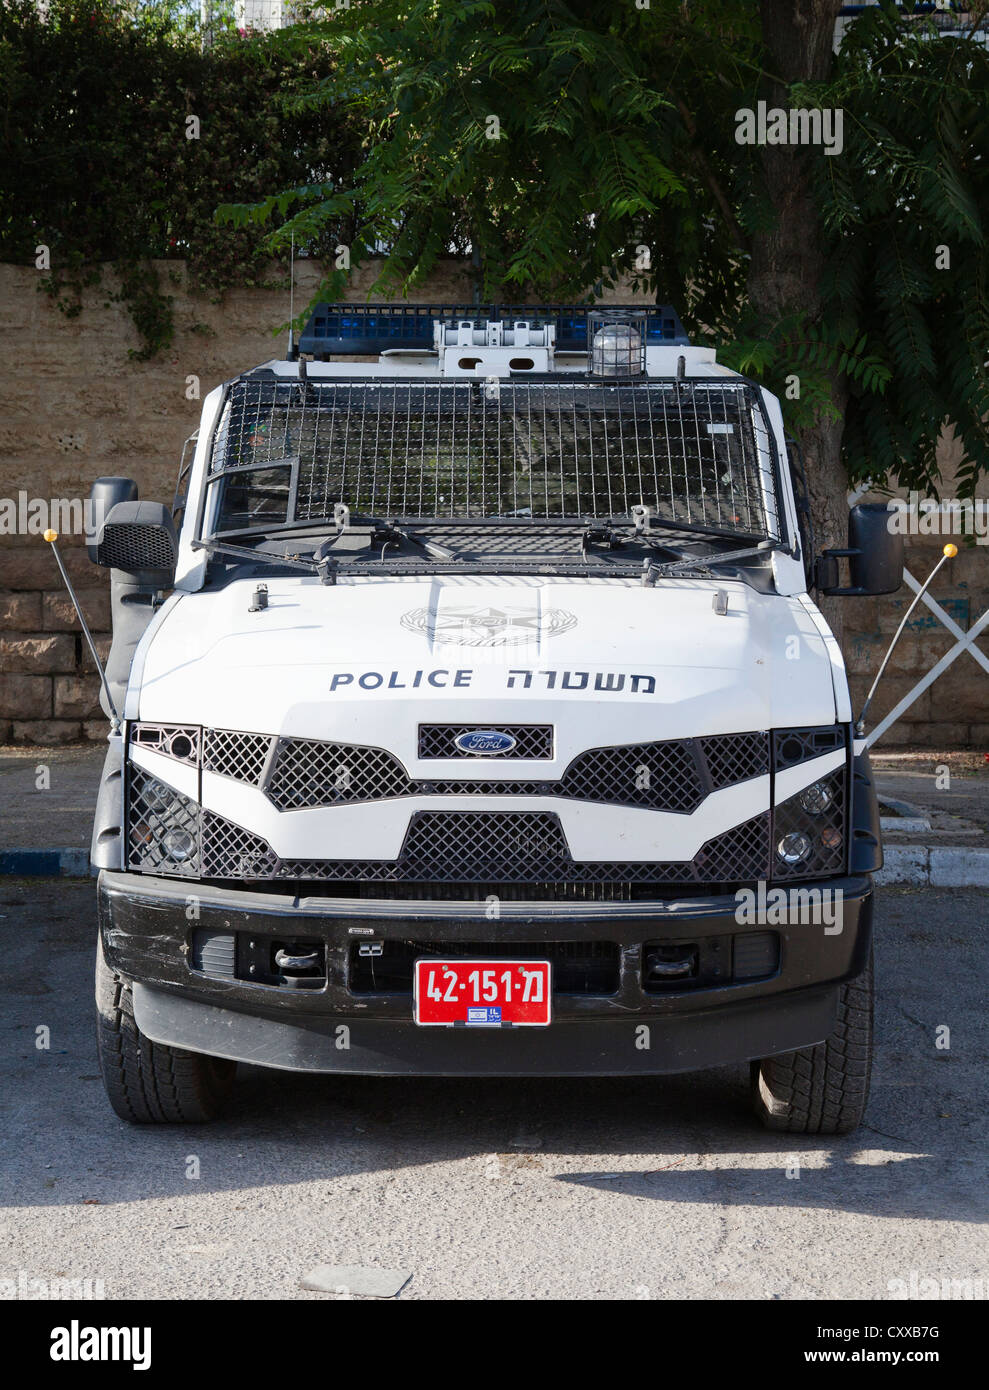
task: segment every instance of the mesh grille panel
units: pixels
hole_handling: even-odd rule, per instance
[[[379,748],[301,739],[281,739],[264,791],[280,810],[294,810],[415,795],[555,796],[601,804],[627,805],[684,814],[694,811],[708,792],[768,771],[768,746],[766,733],[718,736],[699,740],[705,754],[702,762],[694,740],[679,740],[591,749],[574,759],[559,781],[474,779],[413,780],[395,756]],[[204,737],[204,768],[258,786],[272,740],[267,736],[208,729]],[[505,726],[497,729],[517,737],[526,757],[544,757],[552,755],[552,726]],[[419,747],[437,751],[422,756],[447,758],[454,737],[477,726],[420,726]],[[496,761],[521,756],[514,750]],[[478,764],[484,759],[461,755]]]
[[[202,816],[202,872],[204,878],[268,878],[278,876],[279,861],[264,839],[207,810]]]
[[[280,741],[274,769],[266,787],[267,795],[280,810],[286,810],[380,799],[411,794],[414,788],[401,765],[392,755],[381,749],[308,740],[285,739]]]
[[[634,505],[648,505],[657,517],[779,535],[776,498],[766,426],[753,389],[743,382],[640,382],[627,386],[585,381],[500,382],[497,392],[486,393],[478,381],[280,383],[243,379],[232,386],[214,446],[211,469],[265,468],[264,485],[277,493],[253,500],[251,506],[283,512],[286,521],[332,517],[334,502],[345,501],[355,515],[445,519],[498,517],[565,518],[629,516]],[[244,525],[244,478],[227,478],[217,529]],[[289,515],[289,481],[270,472],[275,465],[298,470],[293,514]]]
[[[258,786],[272,741],[271,736],[233,731],[206,729],[204,736],[203,766],[205,770]]]
[[[181,876],[194,876],[199,874],[199,805],[142,770],[129,764],[127,847],[127,866],[142,872]],[[168,853],[165,842],[166,835],[178,844],[177,836],[188,836],[189,854],[181,861]]]
[[[173,538],[165,528],[121,522],[105,524],[98,549],[101,563],[130,572],[135,572],[144,569],[169,569],[175,564],[175,550]]]
[[[499,761],[511,759],[550,759],[553,755],[553,728],[549,725],[491,725],[484,728],[508,735],[516,740],[516,746],[508,752],[497,756]],[[477,730],[477,725],[420,724],[419,728],[418,755],[420,759],[452,758],[478,761],[477,756],[462,750],[456,746],[456,737]]]
[[[730,830],[706,843],[694,862],[701,880],[719,883],[735,881],[753,876],[764,879],[768,874],[770,828],[768,812]]]
[[[146,748],[183,763],[194,766],[198,764],[200,732],[198,727],[145,724],[141,723],[131,726],[130,738],[131,744]]]
[[[773,751],[774,765],[777,771],[846,747],[846,727],[839,725],[830,726],[776,730],[773,735]]]
[[[668,742],[593,749],[578,757],[566,771],[560,785],[563,794],[577,799],[635,805],[677,812],[690,812],[703,800],[704,792],[691,743],[687,741]]]
[[[571,861],[558,817],[550,813],[511,813],[423,812],[412,818],[401,859],[415,866],[415,873],[438,881],[452,874],[459,878],[515,879],[529,877],[537,880],[565,878]]]
[[[823,814],[811,815],[800,805],[799,794],[778,805],[774,814],[773,837],[774,846],[786,835],[796,833],[808,835],[812,845],[811,855],[801,863],[787,866],[774,852],[772,873],[775,880],[806,879],[844,872],[846,852],[846,772],[842,769],[819,780],[832,796],[831,805]],[[834,843],[826,843],[830,838]]]
[[[769,741],[766,732],[705,737],[700,742],[712,786],[716,790],[769,772]]]
[[[579,862],[572,859],[558,819],[553,813],[419,812],[412,820],[398,861],[279,860],[263,839],[207,811],[203,817],[203,876],[218,878],[260,877],[331,882],[406,882],[564,885],[614,883],[618,892],[623,884],[719,884],[754,881],[767,877],[769,830],[768,812],[707,842],[692,862]]]

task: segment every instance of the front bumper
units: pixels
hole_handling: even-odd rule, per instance
[[[833,896],[830,923],[740,921],[735,895],[636,903],[503,903],[494,922],[485,903],[287,897],[104,871],[99,882],[100,925],[106,958],[112,968],[134,981],[135,1021],[152,1040],[209,1054],[288,1070],[393,1075],[624,1075],[669,1073],[733,1063],[816,1044],[833,1028],[839,984],[863,972],[871,938],[872,886],[868,874],[799,885],[802,890],[825,889]],[[553,993],[553,1023],[546,1029],[420,1029],[413,1024],[411,994],[403,989],[369,991],[356,975],[355,954],[360,944],[394,948],[410,941],[435,950],[469,941],[494,946],[596,943],[614,954],[614,978],[606,993]],[[264,960],[266,943],[299,939],[319,945],[324,976],[300,989],[298,982],[260,983],[233,962]],[[658,986],[644,975],[646,946],[679,950],[686,941],[704,964],[696,979]],[[758,979],[739,978],[733,967],[768,929],[779,936],[773,968]],[[224,960],[222,978],[202,955],[203,936],[240,943]]]

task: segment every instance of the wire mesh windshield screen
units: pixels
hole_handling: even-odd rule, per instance
[[[211,471],[223,474],[221,499],[213,514],[213,533],[330,518],[338,501],[349,506],[353,518],[546,520],[627,518],[635,505],[646,505],[659,518],[779,538],[779,509],[768,430],[754,389],[745,382],[644,381],[612,385],[595,381],[389,381],[279,382],[243,380],[232,385],[214,441]]]

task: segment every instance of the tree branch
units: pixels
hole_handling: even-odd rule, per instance
[[[729,201],[703,153],[698,147],[692,145],[689,151],[690,157],[698,168],[738,246],[746,253],[750,252],[749,241],[737,220]],[[696,138],[696,126],[682,98],[676,97],[676,105],[691,141]]]

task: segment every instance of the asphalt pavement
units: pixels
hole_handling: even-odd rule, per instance
[[[796,1299],[893,1298],[910,1286],[988,1292],[985,980],[989,975],[989,912],[984,890],[887,889],[880,894],[877,931],[879,1050],[866,1126],[848,1138],[819,1140],[768,1134],[748,1116],[746,1070],[739,1067],[653,1081],[408,1080],[314,1077],[242,1068],[230,1114],[212,1127],[133,1128],[116,1119],[105,1102],[96,1062],[91,988],[96,915],[91,881],[0,879],[0,1030],[0,1280],[100,1280],[106,1298],[245,1298],[320,1301],[349,1295],[301,1288],[318,1266],[354,1266],[408,1274],[400,1299]]]

